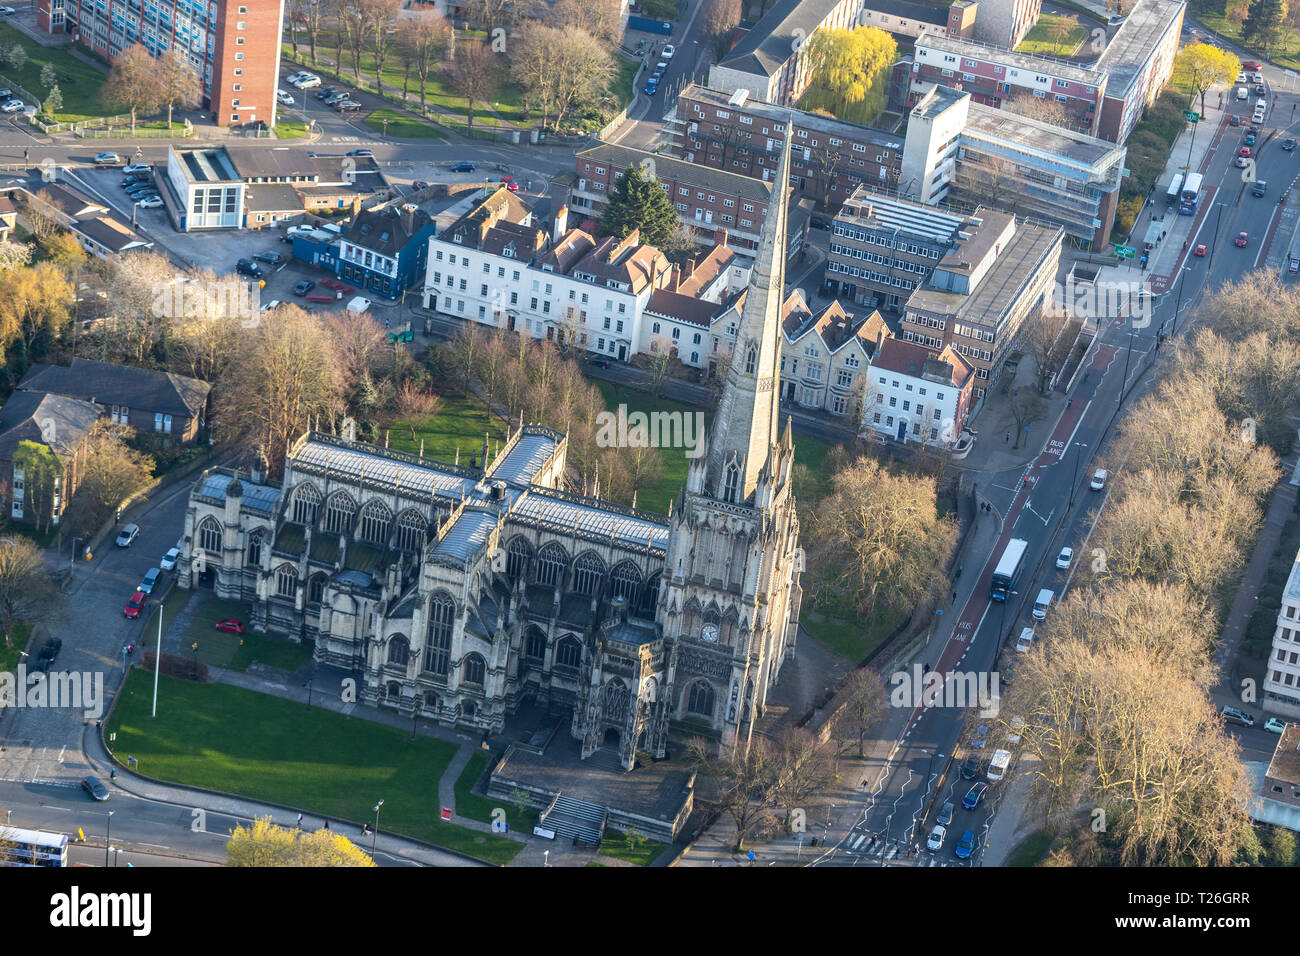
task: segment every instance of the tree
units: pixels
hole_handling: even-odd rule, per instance
[[[1246,16],[1242,24],[1241,38],[1245,45],[1255,47],[1262,47],[1267,51],[1276,38],[1287,13],[1287,0],[1251,0]]]
[[[61,230],[47,237],[41,242],[41,248],[49,262],[58,268],[65,276],[75,276],[86,262],[88,256],[85,250],[70,232]]]
[[[160,109],[167,101],[169,90],[163,82],[154,59],[144,47],[137,43],[128,47],[118,55],[100,92],[101,98],[107,103],[120,108],[125,108],[131,113],[131,130],[135,132],[138,112],[142,110],[152,113]]]
[[[599,222],[601,231],[621,239],[634,229],[640,230],[640,242],[656,248],[668,242],[678,226],[679,219],[671,200],[654,175],[644,170],[637,164],[626,168],[610,190],[608,202]]]
[[[33,251],[31,246],[25,243],[17,243],[10,240],[0,241],[0,272],[7,271],[27,266],[30,262]]]
[[[472,129],[475,105],[480,101],[489,102],[498,85],[501,62],[485,43],[468,41],[458,44],[447,74],[453,85],[466,100],[467,128]]]
[[[702,799],[730,817],[736,831],[733,852],[743,852],[745,840],[762,824],[771,819],[774,800],[774,790],[772,777],[775,758],[772,745],[764,738],[756,737],[743,754],[718,755],[705,738],[695,737],[688,744],[689,755],[702,781]]]
[[[310,53],[311,62],[315,67],[317,60],[316,46],[322,26],[322,17],[329,12],[329,5],[328,0],[304,0],[303,24],[306,31]]]
[[[39,242],[62,228],[66,214],[60,203],[53,199],[47,190],[39,190],[24,204],[24,214],[33,235]]]
[[[6,51],[4,59],[5,64],[10,67],[15,71],[21,71],[28,61],[28,56],[25,49],[22,44],[18,42],[14,42]]]
[[[494,27],[508,30],[519,22],[522,14],[518,7],[517,0],[468,0],[460,6],[466,18],[491,32]]]
[[[935,483],[916,476],[892,472],[871,458],[860,457],[838,470],[832,477],[832,490],[816,507],[810,525],[809,559],[829,592],[838,591],[854,602],[861,614],[869,613],[878,600],[889,607],[908,608],[947,590],[943,569],[958,538],[954,519],[939,516]]]
[[[340,72],[342,67],[341,58],[345,51],[350,54],[355,83],[360,86],[361,76],[361,59],[366,46],[367,32],[362,6],[350,0],[333,0],[331,12],[334,16],[338,51],[340,55]]]
[[[338,359],[329,337],[320,335],[319,320],[294,307],[286,307],[267,314],[249,334],[240,361],[231,364],[216,386],[215,420],[224,440],[241,441],[274,473],[279,473],[289,442],[305,430],[310,419],[335,420],[342,411],[342,377]]]
[[[57,86],[57,74],[53,64],[47,63],[42,66],[40,73],[40,85],[47,91]]]
[[[679,220],[670,235],[656,247],[672,262],[680,264],[698,255],[700,251],[702,242],[699,230],[689,224]]]
[[[418,79],[421,111],[427,111],[427,86],[430,73],[447,49],[450,41],[451,28],[443,17],[435,11],[430,10],[399,20],[399,34],[402,46]]]
[[[37,352],[40,358],[56,343],[69,320],[73,297],[73,285],[61,270],[49,262],[13,270],[6,276],[5,293],[0,299],[0,341],[7,345],[20,337],[29,353]]]
[[[392,50],[398,17],[400,0],[360,0],[360,5],[364,27],[369,36],[371,52],[373,56],[376,82],[376,90],[382,93],[383,87],[383,67]]]
[[[167,119],[169,130],[173,117],[175,108],[190,109],[198,107],[202,100],[202,84],[199,74],[189,61],[188,55],[182,47],[174,47],[153,62],[161,95],[160,103],[167,107]]]
[[[826,108],[838,119],[866,124],[883,110],[885,81],[897,55],[897,43],[889,33],[873,27],[859,27],[852,29],[817,30],[807,42],[805,54],[809,68],[810,84],[802,102],[804,109]]]
[[[1034,360],[1037,377],[1037,388],[1040,393],[1046,393],[1048,380],[1051,373],[1050,360],[1058,337],[1064,323],[1063,317],[1044,309],[1022,326],[1022,341]]]
[[[377,866],[370,857],[344,836],[325,829],[309,832],[272,825],[269,817],[255,819],[251,826],[237,825],[227,845],[227,867],[372,867]]]
[[[856,742],[858,758],[865,758],[865,742],[870,731],[885,713],[887,696],[885,686],[879,675],[871,668],[860,668],[849,675],[841,691],[843,705],[837,715],[833,731],[837,739],[846,742]]]
[[[63,96],[60,88],[57,83],[48,92],[42,104],[42,109],[45,115],[52,117],[63,108]]]
[[[72,502],[72,522],[82,530],[89,530],[99,525],[120,506],[123,501],[150,482],[155,464],[152,458],[131,447],[128,442],[134,433],[132,429],[100,419],[87,437],[81,483]]]
[[[395,398],[395,408],[398,418],[406,421],[411,433],[412,442],[417,440],[417,426],[421,426],[437,414],[442,400],[432,393],[418,388],[408,381],[397,392]]]
[[[1023,389],[1012,394],[1008,407],[1016,424],[1016,430],[1012,449],[1018,449],[1027,429],[1042,416],[1045,406],[1037,390],[1032,391]]]
[[[1200,101],[1201,113],[1205,112],[1205,95],[1211,87],[1222,85],[1231,85],[1241,69],[1240,60],[1230,52],[1204,43],[1194,43],[1183,48],[1176,57],[1174,67],[1174,76],[1181,77]]]
[[[11,535],[0,538],[0,627],[3,631],[6,648],[12,648],[14,627],[19,622],[49,621],[59,605],[59,593],[45,567],[42,553],[30,539],[20,535]]]
[[[772,796],[774,801],[784,812],[784,822],[790,826],[794,812],[805,805],[811,797],[831,783],[835,774],[829,747],[817,736],[805,728],[787,727],[777,733],[773,747],[772,776]]]
[[[714,48],[715,58],[720,59],[728,52],[731,34],[740,23],[742,11],[742,0],[708,0],[703,21],[704,30]]]
[[[539,112],[543,127],[561,130],[566,116],[595,106],[608,89],[616,74],[614,62],[607,48],[584,30],[553,27],[534,22],[527,26],[511,46],[510,76],[521,86],[530,111]]]
[[[24,516],[29,519],[38,530],[48,528],[53,516],[52,509],[58,481],[64,472],[59,460],[46,442],[54,443],[55,436],[43,435],[44,442],[20,441],[12,456],[14,470],[22,470],[24,490]]]
[[[581,30],[600,41],[609,44],[615,44],[621,39],[620,0],[559,0],[551,10],[547,19],[564,29]]]
[[[1059,50],[1061,43],[1068,39],[1078,22],[1072,18],[1062,16],[1051,22],[1047,29],[1048,38],[1053,41],[1053,53],[1056,54]]]

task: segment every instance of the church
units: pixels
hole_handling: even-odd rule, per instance
[[[282,482],[214,467],[193,485],[185,519],[180,587],[211,586],[220,597],[252,603],[250,630],[312,643],[315,662],[359,673],[362,702],[482,734],[500,733],[508,716],[528,702],[572,714],[570,729],[585,759],[602,748],[613,749],[625,771],[634,768],[638,751],[664,757],[671,726],[714,739],[723,752],[746,749],[770,691],[796,647],[802,559],[791,479],[794,451],[790,425],[779,433],[780,357],[787,205],[785,195],[768,210],[720,403],[701,454],[692,459],[685,486],[664,516],[565,491],[566,436],[543,425],[521,423],[491,458],[487,444],[467,465],[446,463],[310,430],[290,446]],[[790,124],[775,182],[789,182]]]

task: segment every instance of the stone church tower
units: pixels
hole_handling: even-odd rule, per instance
[[[661,592],[660,619],[671,641],[667,679],[687,716],[712,710],[709,721],[724,751],[746,747],[783,662],[794,652],[801,598],[802,551],[798,547],[798,523],[791,483],[793,444],[789,422],[779,437],[780,320],[784,296],[788,190],[792,124],[787,121],[784,146],[720,404],[707,439],[707,451],[692,462],[685,487],[673,509]],[[710,709],[697,698],[718,693]]]

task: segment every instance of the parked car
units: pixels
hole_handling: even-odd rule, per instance
[[[941,849],[946,837],[946,828],[942,825],[936,824],[933,828],[927,840],[927,849],[932,852],[936,852]]]
[[[979,758],[976,754],[970,754],[962,764],[960,770],[960,775],[962,779],[971,780],[978,776],[980,763]]]
[[[122,528],[116,539],[116,545],[123,548],[128,547],[135,541],[140,532],[138,525],[134,524],[128,524]]]
[[[279,103],[286,106],[293,106],[295,102],[294,97],[290,94],[283,90],[277,90],[276,96]]]
[[[352,157],[373,157],[374,155],[373,150],[366,148],[356,149],[348,151],[345,155]]]
[[[264,313],[273,311],[278,308],[283,304],[280,300],[272,300],[261,306],[259,311]]]
[[[1288,138],[1281,143],[1281,149],[1288,152],[1294,150],[1296,146],[1296,140],[1293,138]]]
[[[1059,569],[1068,569],[1072,563],[1073,555],[1073,549],[1070,547],[1063,547],[1058,555],[1055,566]]]
[[[102,802],[108,800],[110,796],[109,792],[99,779],[93,776],[86,776],[82,781],[81,785],[83,790],[87,793],[96,801]]]
[[[44,662],[45,669],[48,669],[53,663],[62,647],[62,640],[56,637],[47,640],[41,650],[38,658],[38,662]]]
[[[418,192],[429,188],[429,183],[417,180],[412,183],[412,189]]]
[[[272,266],[278,266],[286,262],[286,257],[282,254],[272,251],[266,251],[253,254],[253,259],[262,262],[264,262]]]
[[[971,830],[965,830],[955,848],[955,854],[958,859],[968,859],[972,855],[975,844],[975,833]]]
[[[307,71],[300,71],[284,77],[284,82],[294,84],[302,79],[312,75]]]
[[[664,46],[661,56],[666,60],[670,60],[675,54],[675,46],[671,44],[668,44]]]
[[[156,194],[152,194],[138,200],[140,207],[148,209],[160,208],[164,206],[164,202],[160,195]]]
[[[165,571],[173,570],[180,558],[181,552],[178,547],[172,547],[164,556],[160,561],[160,568]]]
[[[338,90],[334,90],[321,98],[325,105],[331,105],[342,100],[349,99],[349,95],[346,91]]]
[[[1240,231],[1234,242],[1235,246],[1243,248],[1248,245],[1248,232],[1244,231]]]
[[[23,110],[25,105],[23,101],[19,99],[11,99],[0,104],[0,112],[7,114],[19,113]]]
[[[232,618],[226,618],[218,621],[215,626],[216,630],[236,635],[244,633],[245,627],[242,621]]]
[[[973,810],[977,808],[982,801],[988,789],[988,784],[982,781],[974,784],[963,799],[963,806],[967,809]]]
[[[124,608],[124,616],[129,619],[137,619],[141,609],[146,601],[146,596],[142,591],[136,590],[128,600]]]
[[[1286,726],[1286,722],[1276,717],[1270,717],[1264,722],[1263,729],[1269,732],[1281,734],[1285,731]]]
[[[312,280],[305,279],[298,282],[293,289],[294,296],[304,296],[314,288],[316,283]]]
[[[130,164],[124,167],[123,172],[128,175],[139,173],[149,174],[152,169],[151,164],[142,162]]]
[[[658,84],[656,78],[652,77],[647,83],[644,89],[645,95],[652,97],[657,94]]]
[[[668,66],[667,61],[661,59],[657,64],[652,74],[653,77],[657,79],[662,77]]]
[[[251,259],[241,259],[237,262],[236,269],[237,274],[256,279],[262,279],[264,276],[263,270]]]
[[[472,172],[476,169],[474,163],[462,161],[455,164],[450,167],[450,171],[463,173],[466,172]]]
[[[153,184],[146,182],[141,182],[127,188],[126,192],[129,197],[133,199],[138,198],[142,195],[152,193],[157,194],[157,189]]]
[[[362,109],[362,105],[358,102],[350,100],[345,100],[335,104],[334,108],[338,113],[355,112]]]
[[[321,89],[316,92],[315,97],[320,100],[323,100],[332,95],[342,92],[339,88],[329,86]]]
[[[946,801],[943,806],[936,820],[937,823],[946,827],[951,825],[955,807],[953,801]]]
[[[107,152],[102,152],[95,155],[93,162],[97,165],[117,165],[123,162],[122,158],[117,153]]]
[[[1255,721],[1253,717],[1238,708],[1231,706],[1223,706],[1221,714],[1225,721],[1249,727],[1254,725]]]
[[[1090,483],[1090,489],[1094,491],[1100,491],[1104,489],[1108,476],[1108,469],[1099,468],[1095,471]]]
[[[151,594],[157,583],[162,573],[160,568],[152,568],[147,572],[139,586],[138,590],[146,594]]]
[[[15,8],[5,5],[0,5],[0,14],[7,15],[11,15],[16,12]]]
[[[309,73],[308,75],[293,82],[292,85],[301,90],[305,90],[322,86],[320,78]]]

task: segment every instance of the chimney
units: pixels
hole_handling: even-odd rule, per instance
[[[716,245],[726,248],[729,235],[728,230],[724,227],[717,230],[716,237]]]
[[[352,215],[354,218],[358,215],[362,208],[362,200],[359,195],[352,200]]]
[[[693,257],[686,260],[686,268],[685,273],[688,278],[692,277],[696,269],[696,261]]]
[[[400,209],[400,213],[402,225],[408,237],[413,236],[416,231],[415,221],[418,210],[418,206],[414,204],[408,203],[402,205]]]
[[[670,291],[677,292],[679,288],[681,280],[681,269],[675,262],[671,267],[671,276],[668,288]]]
[[[567,230],[569,209],[566,203],[560,207],[555,216],[554,230],[552,240],[554,242],[558,242]]]

